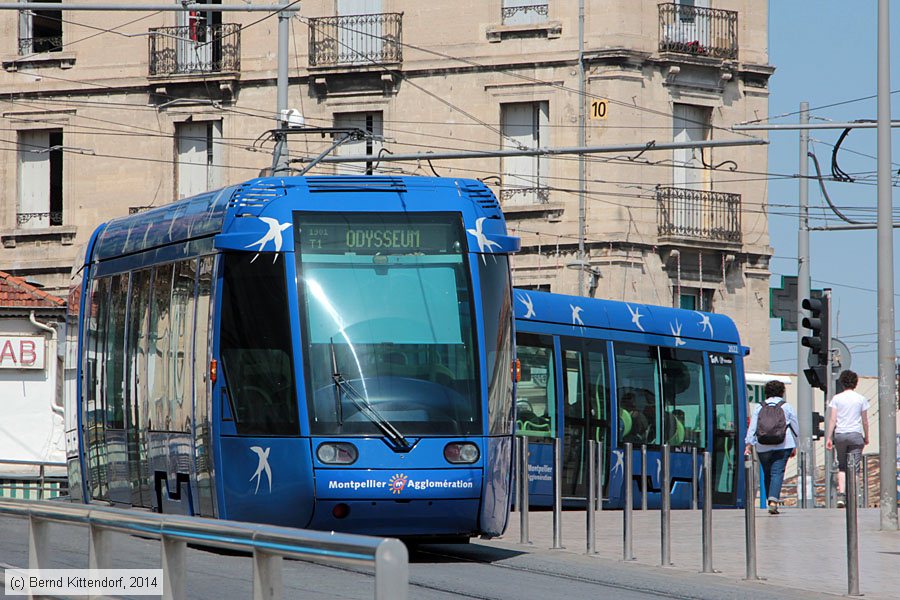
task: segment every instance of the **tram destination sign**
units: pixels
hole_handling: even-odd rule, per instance
[[[345,254],[349,253],[369,255],[382,254],[439,254],[460,252],[458,222],[438,222],[433,217],[425,221],[419,220],[387,221],[383,219],[361,221],[356,219],[336,221],[333,216],[327,219],[317,218],[302,219],[297,234],[302,252],[306,254]]]

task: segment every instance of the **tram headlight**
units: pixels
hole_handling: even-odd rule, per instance
[[[358,451],[354,445],[347,443],[329,443],[322,443],[317,450],[317,456],[321,463],[347,465],[352,464],[358,459]]]
[[[470,464],[476,462],[480,456],[479,448],[473,443],[455,442],[447,445],[444,450],[444,456],[447,461],[454,464]]]

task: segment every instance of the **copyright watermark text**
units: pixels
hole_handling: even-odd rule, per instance
[[[57,594],[76,595],[108,595],[117,594],[140,595],[163,595],[163,569],[5,569],[5,595],[53,595]]]

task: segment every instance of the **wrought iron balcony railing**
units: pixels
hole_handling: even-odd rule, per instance
[[[670,3],[659,4],[659,51],[664,52],[725,59],[738,59],[738,13],[733,11],[692,6]]]
[[[240,70],[240,24],[220,24],[220,25],[163,27],[150,29],[149,44],[150,63],[149,72],[151,76],[236,72]]]
[[[501,11],[503,25],[516,25],[523,24],[538,23],[546,21],[549,13],[549,8],[546,0],[543,2],[535,1],[531,4],[527,5],[503,6]]]
[[[505,188],[500,190],[500,201],[504,204],[508,203],[515,204],[548,204],[550,197],[550,190],[546,187],[538,186],[525,188],[517,187],[513,187]]]
[[[61,35],[52,37],[19,38],[18,43],[18,55],[26,55],[35,53],[60,52],[63,48],[63,43]]]
[[[36,228],[52,226],[61,226],[63,223],[63,213],[60,211],[54,211],[52,212],[43,212],[17,213],[17,226],[20,228],[24,227],[29,228]]]
[[[402,62],[402,13],[381,13],[375,14],[354,15],[314,18],[309,19],[309,63],[311,67],[324,67],[348,65],[377,65]]]
[[[658,187],[657,191],[658,217],[658,234],[660,238],[735,243],[742,243],[741,221],[741,196],[736,194],[670,187]]]

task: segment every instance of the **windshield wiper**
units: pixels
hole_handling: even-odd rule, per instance
[[[338,369],[333,340],[331,340],[331,352],[333,372],[332,379],[335,386],[339,422],[343,425],[341,392],[345,393],[360,412],[380,429],[385,436],[389,439],[397,450],[405,452],[410,450],[411,446],[407,439],[382,415],[346,380]]]

